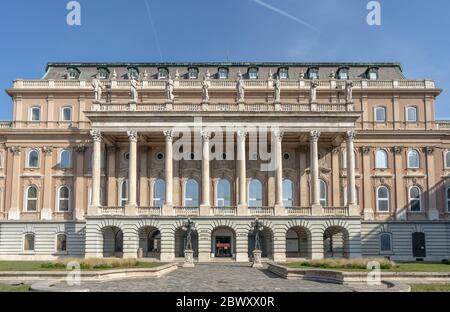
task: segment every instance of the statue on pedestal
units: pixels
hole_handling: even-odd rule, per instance
[[[207,78],[208,77],[204,77],[202,84],[202,101],[205,102],[209,102],[209,82]]]
[[[166,96],[166,100],[172,102],[174,101],[174,96],[173,92],[174,88],[174,83],[169,74],[167,81],[166,80],[165,92]]]
[[[99,78],[96,76],[92,81],[92,85],[94,89],[95,101],[101,101],[102,95],[102,91],[105,87],[104,86],[101,82]]]
[[[316,102],[317,98],[317,91],[318,83],[313,81],[311,82],[310,97],[310,102]]]
[[[281,82],[279,76],[277,76],[276,80],[274,82],[274,96],[275,102],[280,102],[281,98]]]
[[[137,90],[139,85],[138,81],[133,77],[131,77],[130,84],[130,89],[131,101],[137,103],[138,99],[138,90]]]
[[[243,102],[245,97],[245,87],[244,82],[242,76],[242,75],[239,71],[238,76],[238,78],[236,83],[237,97],[238,101],[239,101]]]
[[[345,83],[345,87],[346,101],[348,102],[352,102],[353,100],[353,82],[351,81],[346,81]]]

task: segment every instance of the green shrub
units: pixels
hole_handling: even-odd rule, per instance
[[[304,260],[299,263],[300,266],[321,268],[326,269],[355,269],[366,270],[369,262],[374,261],[378,262],[380,265],[380,269],[392,269],[396,267],[395,262],[390,261],[386,259],[358,259],[354,260],[344,259],[324,259],[322,260]]]
[[[52,262],[47,262],[42,264],[41,267],[45,269],[56,269],[67,270],[67,264],[71,262],[75,262],[79,264],[81,270],[103,269],[126,268],[131,268],[139,266],[140,264],[137,260],[131,259],[124,259],[106,258],[104,259],[82,259],[84,260],[76,259],[66,259],[58,261]]]

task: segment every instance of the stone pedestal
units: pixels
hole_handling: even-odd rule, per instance
[[[321,205],[312,205],[312,215],[315,216],[322,216],[323,214],[323,209]]]
[[[132,111],[136,111],[137,109],[137,102],[133,101],[130,101],[129,104],[129,110]]]
[[[263,266],[261,259],[261,254],[262,254],[261,250],[254,250],[253,253],[253,262],[252,267],[255,268],[262,268]]]
[[[200,216],[210,216],[211,214],[211,206],[209,205],[200,205]]]
[[[286,262],[286,253],[284,252],[274,252],[273,257],[274,262]]]
[[[349,205],[349,216],[359,216],[361,215],[359,211],[359,207],[360,206],[352,204],[354,205]]]
[[[274,209],[275,216],[287,216],[287,212],[284,206],[282,205],[276,205],[275,204]]]
[[[92,205],[91,204],[88,208],[87,214],[90,216],[96,216],[100,215],[100,211],[99,206]]]
[[[281,111],[281,102],[279,101],[275,101],[274,103],[274,107],[275,111]]]
[[[125,206],[125,216],[138,216],[138,208],[136,204],[129,204]]]
[[[165,204],[164,206],[163,204],[162,211],[162,216],[173,216],[174,214],[174,210],[173,205]]]
[[[435,208],[429,208],[428,215],[428,220],[432,221],[436,221],[439,220],[439,211]]]
[[[173,101],[166,101],[165,104],[165,109],[169,111],[172,110],[173,110]]]
[[[184,268],[191,268],[195,266],[194,263],[193,250],[185,250],[184,255],[185,253],[185,261],[183,265]]]
[[[19,209],[15,208],[11,208],[8,212],[8,220],[20,220],[20,213]]]
[[[313,111],[317,111],[318,107],[318,102],[316,101],[311,101],[310,104],[310,110]]]
[[[201,252],[200,250],[198,260],[200,262],[210,262],[210,252]]]
[[[364,212],[364,220],[370,221],[375,219],[375,217],[374,210],[372,209],[365,209]]]
[[[144,253],[143,248],[138,248],[137,254],[137,258],[140,259],[142,259],[144,257]]]
[[[247,216],[249,215],[248,206],[249,205],[242,205],[242,204],[237,206],[237,215],[240,216]]]

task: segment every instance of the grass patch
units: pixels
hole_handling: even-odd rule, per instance
[[[3,284],[0,284],[0,292],[26,292],[30,291],[30,286],[28,285],[21,285],[15,286]]]
[[[73,262],[79,263],[82,270],[104,270],[126,268],[153,268],[162,265],[161,263],[153,262],[142,262],[131,259],[118,259],[112,258],[110,259],[67,259],[59,261],[0,261],[0,271],[60,271],[71,270],[67,268],[68,263]]]
[[[449,283],[445,284],[441,284],[435,283],[433,284],[411,284],[411,291],[414,292],[450,292],[450,285]]]
[[[406,263],[398,263],[384,259],[359,259],[355,260],[341,259],[326,259],[322,260],[303,260],[305,261],[287,263],[282,265],[291,268],[310,268],[329,269],[345,271],[367,271],[367,264],[371,261],[379,261],[381,270],[385,272],[450,272],[450,265],[445,263],[416,262]]]

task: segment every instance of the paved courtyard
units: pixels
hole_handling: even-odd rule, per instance
[[[111,292],[116,291],[139,292],[253,292],[343,292],[356,291],[353,287],[341,285],[330,284],[299,280],[288,280],[281,278],[265,269],[255,269],[251,268],[250,264],[199,264],[194,268],[181,268],[162,277],[158,278],[115,280],[104,282],[86,282],[81,285],[81,288],[86,288],[93,292]],[[63,283],[56,286],[67,288]],[[358,290],[369,290],[363,288]]]

